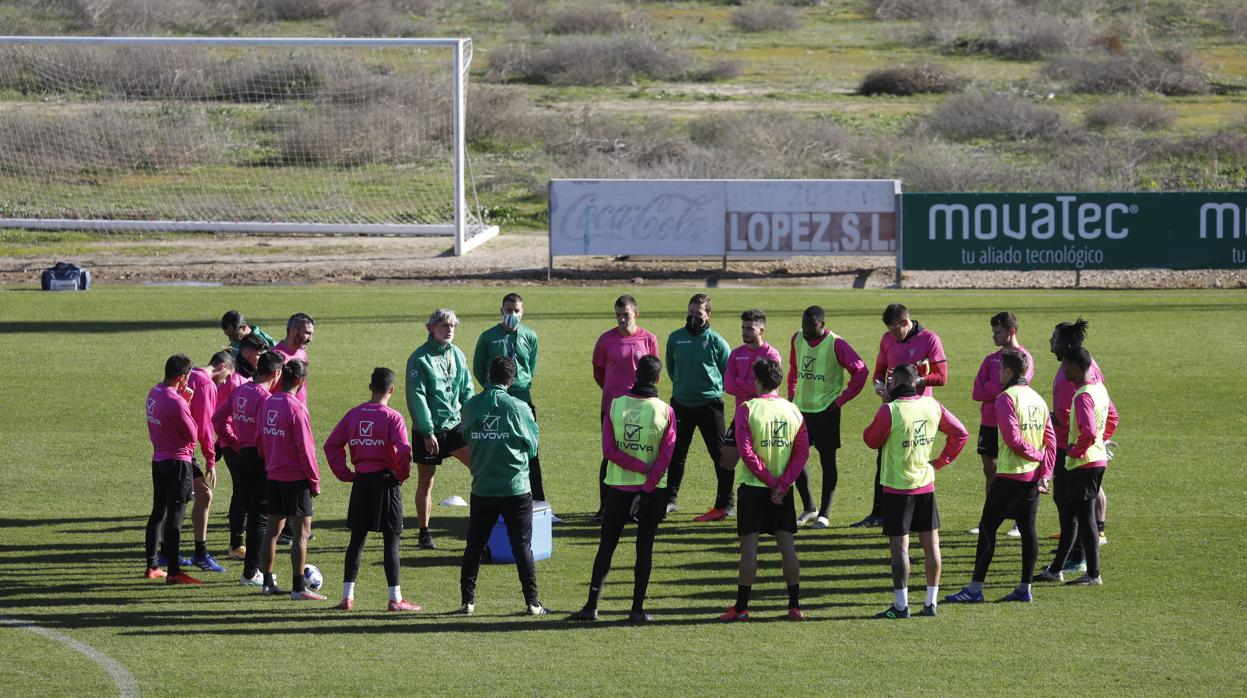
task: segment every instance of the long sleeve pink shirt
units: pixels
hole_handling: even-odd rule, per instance
[[[1056,439],[1051,420],[1045,423],[1042,451],[1036,449],[1023,439],[1012,398],[1006,393],[1001,392],[997,397],[993,410],[994,414],[998,416],[998,427],[1000,436],[1006,447],[1026,460],[1040,463],[1039,468],[1030,472],[1018,474],[996,473],[997,477],[1029,482],[1050,477],[1054,469],[1056,453]]]
[[[146,417],[149,435],[153,448],[153,461],[175,460],[192,461],[196,436],[196,426],[187,403],[174,389],[163,384],[158,384],[149,391],[146,401]]]
[[[603,420],[602,433],[602,446],[603,456],[608,460],[631,472],[648,474],[644,484],[639,486],[615,485],[610,486],[620,490],[653,492],[668,469],[676,438],[676,419],[673,409],[668,405],[668,426],[660,441],[657,455],[653,464],[649,465],[617,448],[614,433],[614,429],[609,410]]]
[[[1077,417],[1079,425],[1079,431],[1075,443],[1069,447],[1068,454],[1071,458],[1081,458],[1085,456],[1087,449],[1096,442],[1096,432],[1094,408],[1094,401],[1091,395],[1085,393],[1074,398],[1072,408]],[[1103,438],[1104,442],[1109,440],[1115,432],[1118,424],[1119,416],[1114,404],[1110,399],[1108,405],[1108,413]],[[1102,468],[1107,466],[1107,460],[1099,460],[1082,465],[1079,469]]]
[[[947,360],[940,338],[933,331],[923,328],[901,341],[896,340],[890,332],[885,332],[881,339],[873,376],[874,380],[885,381],[887,372],[896,367],[905,364],[916,364],[925,360],[929,363],[928,372],[924,377],[924,385],[921,395],[928,396],[932,394],[933,387],[946,385],[948,377]]]
[[[986,356],[982,362],[975,378],[972,390],[972,399],[981,404],[981,422],[983,426],[993,427],[997,426],[995,403],[1003,388],[999,380],[1001,357],[1005,350],[1003,348]],[[1034,363],[1030,353],[1023,347],[1019,347],[1019,351],[1027,358],[1027,364],[1024,379],[1027,384],[1032,380]]]
[[[284,357],[282,362],[284,363],[292,359],[299,359],[308,363],[308,355],[304,347],[293,351],[283,340],[275,345],[269,350],[279,354]],[[296,395],[299,400],[307,406],[308,400],[307,381],[298,390]]]
[[[747,403],[740,403],[737,408],[734,419],[738,449],[742,461],[751,473],[771,489],[780,488],[786,493],[804,469],[809,457],[809,438],[804,418],[793,443],[793,448],[790,460],[780,478],[776,479],[769,471],[753,447],[753,437],[749,422],[749,411]],[[757,396],[762,399],[778,399],[778,393],[773,392]]]
[[[210,470],[215,467],[216,455],[215,449],[216,437],[212,422],[212,418],[217,402],[217,387],[210,374],[202,368],[192,368],[187,385],[193,392],[189,407],[196,426],[196,437],[205,461],[205,469]]]
[[[842,338],[838,338],[833,347],[834,353],[840,366],[851,375],[841,394],[832,403],[838,408],[842,408],[844,404],[853,399],[861,392],[869,376],[869,371],[858,353]],[[800,334],[796,333],[791,340],[788,363],[787,394],[789,400],[794,400],[797,380],[797,365],[795,344]],[[812,348],[816,347],[832,335],[828,331],[820,338],[807,344]]]
[[[940,454],[931,464],[938,471],[956,459],[968,441],[969,435],[962,423],[941,403],[936,403],[940,405],[941,417],[938,430],[946,436],[946,443]],[[865,443],[872,449],[882,448],[892,432],[891,410],[885,402],[877,411],[873,421],[864,431],[863,436]],[[889,494],[916,495],[934,491],[934,481],[928,485],[910,490],[897,489],[884,486],[883,490]],[[897,398],[899,400],[918,400],[920,395]]]
[[[353,482],[356,473],[370,473],[390,470],[401,483],[409,478],[412,459],[412,449],[408,439],[405,422],[401,414],[387,406],[376,403],[366,402],[350,410],[337,424],[322,448],[334,475],[343,482]],[[347,450],[354,468],[353,473],[347,464]]]
[[[287,482],[308,480],[313,494],[318,494],[320,490],[320,477],[316,454],[316,449],[306,405],[289,393],[278,391],[270,396],[261,407],[261,429],[258,448],[265,461],[268,480]]]
[[[726,370],[723,378],[724,384],[724,391],[735,398],[737,406],[757,396],[755,375],[753,369],[754,364],[761,359],[770,359],[780,363],[781,357],[778,351],[770,344],[763,342],[756,349],[742,344],[728,355]]]
[[[227,402],[234,389],[248,382],[247,378],[235,371],[222,383],[217,386],[217,400],[214,409]]]
[[[222,443],[235,450],[258,446],[258,422],[260,410],[263,404],[270,396],[267,386],[254,382],[246,383],[233,391],[230,401],[220,406],[214,414],[213,419],[216,430],[222,437]]]
[[[595,345],[592,357],[593,372],[595,381],[602,390],[601,411],[607,412],[612,401],[616,398],[627,394],[635,382],[637,363],[642,356],[649,355],[660,356],[656,337],[651,332],[639,327],[633,336],[624,336],[616,329],[609,330],[601,335]]]
[[[1063,450],[1067,448],[1069,432],[1070,413],[1077,386],[1065,378],[1062,368],[1058,365],[1053,382],[1053,396],[1052,415],[1058,447]],[[1088,383],[1104,383],[1105,379],[1094,359],[1085,376]]]

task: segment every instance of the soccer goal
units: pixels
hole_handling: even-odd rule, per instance
[[[0,37],[0,228],[226,232],[454,235],[454,253],[462,255],[499,232],[482,217],[465,146],[468,71],[473,43],[467,38],[400,39],[51,37]]]

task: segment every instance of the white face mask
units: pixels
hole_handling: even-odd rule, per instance
[[[522,317],[522,313],[503,313],[502,320],[504,327],[511,330],[518,328]]]

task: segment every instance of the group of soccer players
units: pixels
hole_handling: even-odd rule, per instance
[[[795,534],[799,525],[827,529],[836,483],[842,406],[859,395],[870,378],[882,402],[862,437],[877,453],[873,510],[852,527],[882,527],[891,548],[894,600],[879,618],[908,618],[909,535],[916,532],[925,554],[926,593],[921,615],[936,615],[941,566],[934,473],[957,458],[970,437],[963,424],[931,395],[950,380],[942,342],[899,304],[888,305],[873,374],[850,344],[827,327],[824,309],[811,305],[788,343],[787,371],[779,351],[766,341],[766,315],[757,309],[741,313],[741,345],[733,350],[711,326],[712,300],[700,292],[689,299],[685,325],[670,334],[661,360],[656,335],[640,327],[637,301],[626,294],[614,302],[616,325],[600,336],[592,352],[593,375],[602,392],[598,522],[602,530],[585,605],[569,619],[593,622],[615,549],[627,523],[638,524],[631,622],[652,620],[644,608],[657,530],[666,516],[679,510],[679,493],[694,432],[699,430],[717,479],[713,505],[692,520],[705,523],[735,516],[740,552],[737,599],[720,620],[747,621],[760,534],[772,534],[779,548],[788,595],[788,619],[802,620]],[[372,371],[368,400],[347,412],[322,446],[335,477],[352,483],[341,610],[353,610],[361,550],[369,532],[382,532],[390,611],[420,610],[403,598],[399,584],[399,538],[403,528],[401,484],[417,464],[416,510],[421,548],[436,548],[429,527],[435,467],[452,455],[472,471],[469,530],[460,573],[461,614],[473,614],[479,563],[496,520],[504,519],[529,615],[543,615],[531,548],[534,501],[544,500],[532,382],[538,358],[538,335],[523,321],[523,297],[511,292],[503,298],[500,322],[479,336],[471,366],[453,341],[459,321],[453,310],[437,309],[426,322],[428,340],[410,355],[405,375],[411,439],[402,415],[389,406],[397,376],[385,367]],[[303,579],[314,497],[321,491],[318,462],[307,409],[307,350],[316,325],[306,313],[292,315],[280,343],[232,310],[221,321],[231,345],[199,369],[183,354],[168,358],[163,381],[148,393],[147,418],[153,449],[153,506],[147,529],[147,576],[176,584],[200,584],[182,568],[224,571],[205,547],[217,456],[224,458],[232,478],[230,555],[244,561],[241,583],[283,596],[273,573],[277,544],[289,534],[293,600],[324,600]],[[1051,408],[1029,384],[1034,362],[1018,341],[1018,319],[1004,311],[989,319],[996,351],[984,358],[971,394],[982,405],[978,445],[987,482],[972,581],[945,602],[980,602],[999,527],[1010,518],[1023,545],[1021,583],[1001,601],[1029,602],[1039,546],[1035,522],[1040,494],[1053,493],[1061,526],[1056,556],[1037,578],[1057,582],[1073,569],[1083,573],[1070,584],[1100,585],[1099,547],[1104,541],[1102,479],[1118,417],[1098,367],[1084,346],[1087,322],[1059,323],[1049,345],[1059,362]],[[185,504],[193,500],[194,556],[188,560],[177,555]],[[816,504],[806,466],[811,444],[820,453],[821,495]],[[664,373],[672,383],[670,404],[660,399],[658,385]],[[723,393],[735,398],[735,411],[725,421]],[[204,456],[203,470],[192,458],[196,443]],[[936,430],[947,438],[936,456]]]

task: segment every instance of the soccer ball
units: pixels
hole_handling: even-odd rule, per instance
[[[318,591],[323,584],[323,576],[321,572],[316,566],[310,565],[306,565],[303,571],[303,576],[305,588],[311,591]]]

